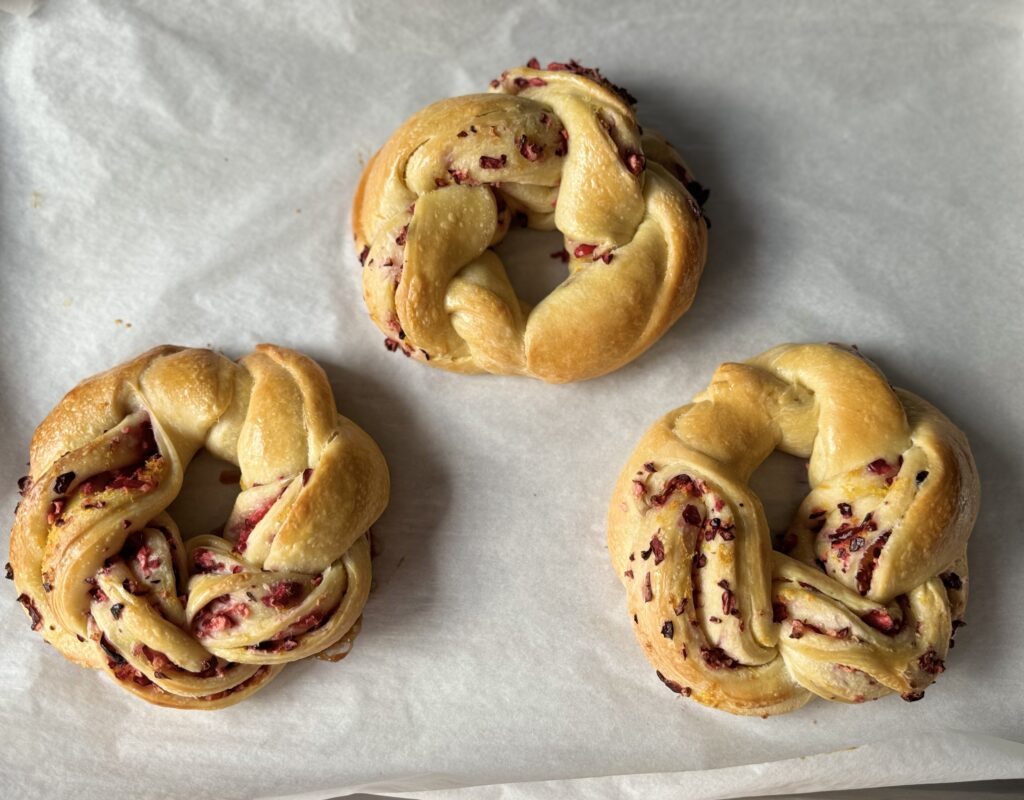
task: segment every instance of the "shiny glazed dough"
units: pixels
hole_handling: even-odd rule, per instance
[[[694,402],[666,414],[643,437],[620,476],[610,504],[608,542],[613,565],[625,587],[637,637],[661,679],[672,690],[731,713],[765,715],[789,712],[815,696],[856,704],[894,692],[916,701],[943,669],[953,630],[962,621],[967,593],[966,544],[978,510],[979,482],[966,437],[935,408],[909,392],[891,387],[879,370],[854,351],[832,345],[781,345],[745,363],[724,363]],[[774,551],[761,503],[747,483],[754,470],[775,449],[807,459],[810,490]]]
[[[371,574],[368,529],[388,504],[389,476],[383,456],[368,435],[337,411],[328,379],[315,362],[292,350],[262,344],[236,364],[213,351],[163,346],[84,382],[68,393],[37,429],[32,441],[30,467],[11,537],[11,566],[19,597],[35,630],[73,662],[107,672],[121,687],[150,702],[180,708],[217,708],[234,704],[266,685],[289,662],[324,651],[354,632],[369,591]],[[184,542],[166,509],[179,493],[188,464],[201,447],[241,468],[241,491],[221,535],[203,535]]]
[[[691,305],[706,257],[707,226],[700,207],[708,194],[690,175],[678,154],[662,138],[639,127],[629,94],[577,63],[540,65],[534,62],[509,71],[492,83],[492,93],[453,98],[432,105],[407,120],[366,166],[354,199],[352,225],[364,272],[364,297],[373,320],[385,334],[387,347],[437,367],[460,372],[528,375],[550,382],[570,382],[605,374],[631,361],[659,339]],[[564,236],[565,281],[533,308],[518,298],[493,247],[503,239],[514,220],[538,230],[558,229]]]

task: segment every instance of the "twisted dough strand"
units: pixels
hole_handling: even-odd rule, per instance
[[[186,708],[215,708],[233,704],[265,685],[285,664],[331,647],[355,626],[370,589],[370,557],[366,531],[388,503],[388,472],[380,451],[364,432],[337,412],[325,374],[313,361],[293,351],[262,344],[237,364],[208,350],[161,347],[86,381],[70,392],[38,428],[31,446],[31,475],[12,530],[11,558],[16,586],[35,628],[73,662],[109,672],[122,687],[155,704]],[[222,536],[200,536],[185,544],[166,509],[179,493],[188,464],[201,447],[241,468],[241,490]]]
[[[639,640],[663,681],[672,689],[733,713],[768,715],[797,709],[815,694],[831,700],[861,702],[893,692],[916,701],[942,668],[955,622],[962,621],[967,589],[966,543],[978,509],[978,479],[966,439],[941,413],[919,398],[889,386],[882,374],[855,352],[828,345],[782,345],[743,364],[724,364],[693,403],[668,413],[645,434],[618,481],[609,512],[609,550],[627,593]],[[802,503],[775,553],[760,502],[747,483],[754,470],[775,449],[808,459],[811,491]]]
[[[439,101],[411,117],[367,164],[354,199],[352,225],[364,270],[364,296],[373,320],[386,335],[388,348],[452,371],[531,375],[553,383],[579,380],[607,373],[632,360],[652,344],[690,307],[705,260],[707,231],[700,205],[708,194],[689,174],[679,155],[657,135],[641,132],[629,95],[579,64],[551,64],[545,71],[533,60],[529,66],[510,70],[492,84],[492,93]],[[562,231],[569,270],[567,279],[534,308],[517,297],[501,261],[492,248],[504,238],[515,217],[533,229]]]

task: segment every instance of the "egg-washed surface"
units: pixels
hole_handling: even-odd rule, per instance
[[[182,708],[221,708],[238,702],[266,685],[287,663],[328,650],[355,630],[371,586],[369,528],[387,505],[390,478],[382,454],[367,434],[338,413],[326,375],[313,361],[294,351],[262,344],[237,363],[208,350],[161,347],[84,382],[67,394],[37,430],[31,445],[30,474],[21,481],[22,496],[11,537],[11,561],[7,568],[34,629],[72,661],[107,672],[118,685],[151,703]],[[222,531],[184,541],[166,510],[180,491],[185,470],[201,447],[241,468],[241,491]]]
[[[608,539],[613,565],[627,590],[629,611],[637,636],[660,679],[671,690],[733,713],[765,715],[789,712],[816,696],[856,704],[894,693],[915,702],[943,670],[956,627],[963,622],[967,593],[966,544],[978,510],[979,483],[965,436],[928,402],[893,386],[855,349],[816,344],[779,346],[747,362],[721,365],[708,388],[688,405],[668,413],[646,433],[619,478],[610,507]],[[809,491],[775,552],[760,501],[747,485],[752,472],[776,449],[808,459]]]
[[[363,266],[363,292],[372,319],[385,335],[387,349],[447,370],[535,376],[548,382],[567,382],[602,375],[630,362],[657,340],[691,305],[705,261],[708,224],[701,208],[709,193],[691,175],[678,153],[661,137],[642,128],[634,111],[635,98],[596,71],[574,62],[541,64],[533,58],[526,66],[507,71],[491,83],[491,93],[452,98],[429,106],[407,120],[367,165],[356,193],[352,217],[356,251]],[[534,307],[518,297],[494,248],[514,225],[562,232],[565,246],[559,255],[569,269],[565,281]]]

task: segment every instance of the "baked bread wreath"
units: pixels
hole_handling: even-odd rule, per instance
[[[677,152],[660,137],[639,127],[630,94],[577,62],[548,64],[545,70],[535,59],[492,82],[492,93],[453,98],[433,104],[408,119],[366,166],[353,201],[352,226],[363,271],[364,296],[372,319],[385,334],[388,349],[454,372],[527,375],[558,384],[603,375],[631,361],[659,339],[691,305],[705,261],[707,232],[701,206],[708,194],[692,177]],[[493,247],[504,238],[513,222],[540,230],[558,229],[564,236],[565,281],[533,308],[518,297]]]
[[[608,541],[612,563],[625,588],[636,635],[662,681],[673,691],[736,714],[772,715],[791,711],[815,696],[855,704],[896,692],[908,701],[918,700],[943,669],[953,630],[962,623],[967,596],[966,544],[978,510],[979,486],[973,458],[964,435],[934,407],[907,391],[891,387],[879,370],[854,351],[831,345],[781,345],[747,362],[721,365],[708,388],[687,405],[669,412],[644,435],[618,480],[610,507]],[[775,449],[808,459],[809,495],[802,501],[785,536],[773,545],[760,501],[747,484],[753,471]]]
[[[237,363],[208,350],[162,346],[84,382],[68,393],[37,429],[31,444],[30,475],[21,481],[22,496],[11,537],[11,560],[8,569],[33,628],[72,662],[107,672],[121,687],[150,702],[180,708],[219,708],[239,702],[267,684],[288,663],[326,650],[353,633],[369,593],[371,570],[367,531],[388,503],[389,475],[383,456],[368,435],[338,412],[325,374],[315,362],[292,350],[262,344]],[[184,541],[166,509],[178,494],[189,462],[201,448],[241,468],[241,491],[221,535],[203,535]]]

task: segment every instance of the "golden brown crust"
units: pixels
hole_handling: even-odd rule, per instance
[[[540,69],[538,64],[510,70],[492,85],[493,93],[447,99],[421,110],[404,123],[366,165],[353,199],[352,226],[364,271],[364,295],[372,319],[386,335],[388,348],[451,371],[526,375],[557,383],[596,377],[628,363],[657,341],[691,305],[706,257],[707,230],[700,206],[707,194],[690,175],[677,152],[653,133],[642,134],[630,102],[594,72],[573,63]],[[570,271],[566,281],[533,308],[517,297],[501,261],[491,248],[504,238],[516,214],[534,229],[562,231]]]
[[[624,584],[638,639],[664,683],[704,704],[739,714],[770,715],[794,710],[816,695],[841,702],[862,702],[894,692],[914,701],[942,670],[949,639],[966,606],[966,544],[978,510],[979,481],[965,436],[934,407],[906,391],[891,388],[880,371],[855,352],[831,345],[782,345],[743,364],[722,364],[708,388],[687,405],[668,413],[646,432],[619,477],[610,502],[608,544],[613,566]],[[747,484],[752,472],[775,448],[808,459],[810,490],[774,553],[761,502]]]
[[[325,650],[341,640],[356,624],[370,589],[370,559],[366,531],[386,507],[390,482],[382,454],[367,434],[338,413],[327,377],[316,363],[295,351],[261,344],[237,364],[209,350],[161,347],[83,382],[67,394],[37,429],[31,444],[30,475],[11,535],[11,563],[19,596],[36,630],[73,662],[109,672],[122,687],[153,703],[180,708],[219,708],[236,703],[263,687],[286,663]],[[199,536],[184,544],[174,522],[164,511],[177,495],[189,462],[202,447],[241,467],[241,490],[222,536]]]

